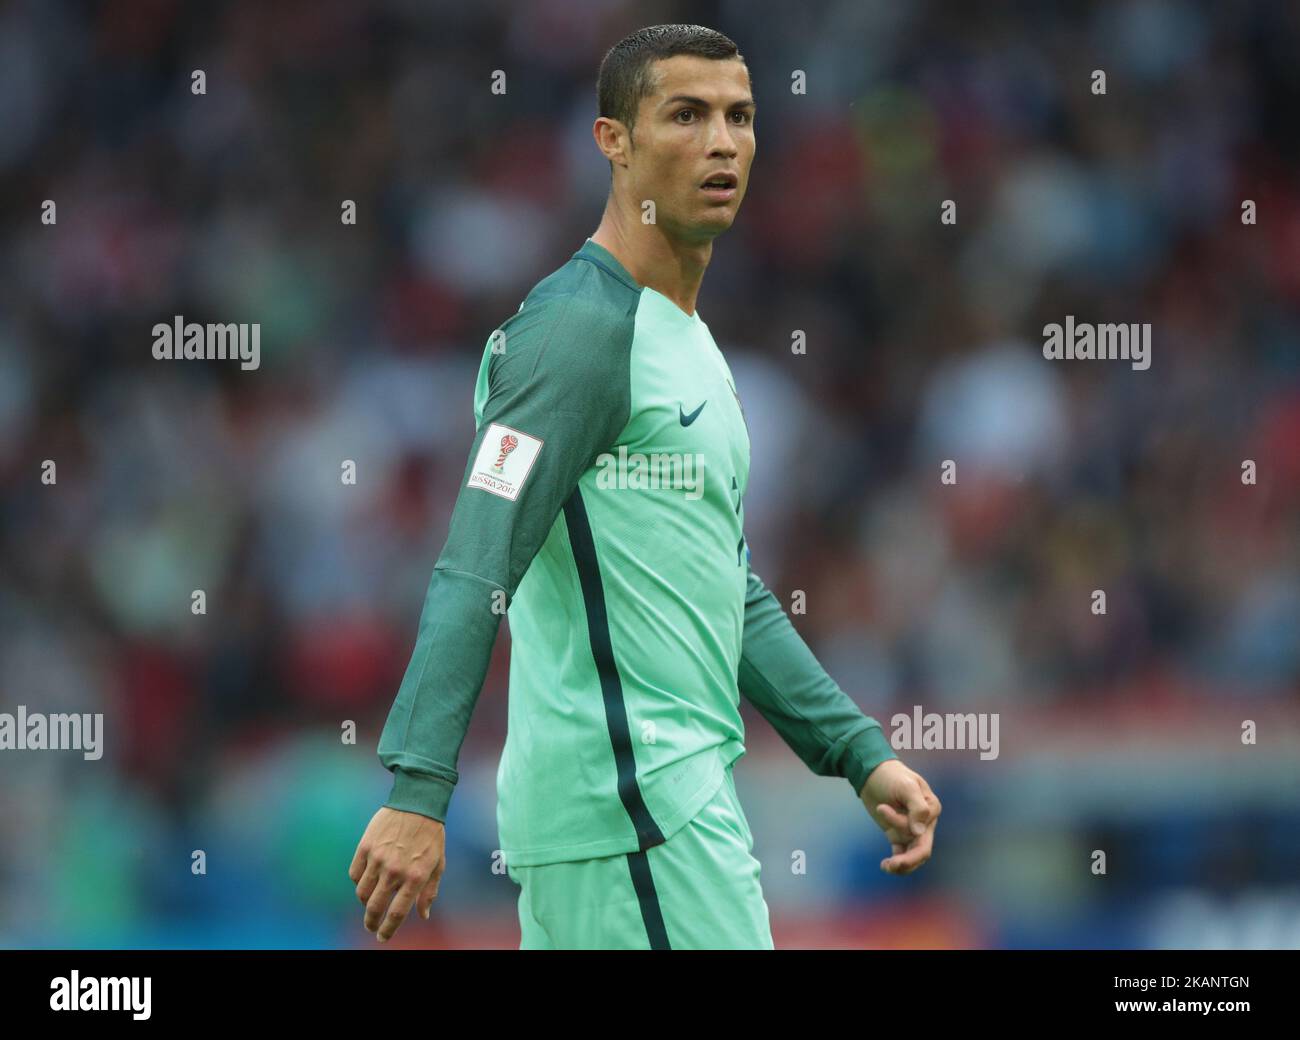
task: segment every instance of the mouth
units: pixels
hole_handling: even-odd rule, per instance
[[[711,175],[700,185],[700,189],[712,200],[725,202],[730,200],[736,195],[738,188],[738,177],[733,173],[723,171]]]

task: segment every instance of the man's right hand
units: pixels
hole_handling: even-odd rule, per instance
[[[392,937],[418,899],[418,912],[427,920],[445,867],[445,830],[443,822],[418,814],[382,806],[372,818],[361,839],[348,872],[350,879],[357,883],[357,897],[366,907],[364,925],[381,943]]]

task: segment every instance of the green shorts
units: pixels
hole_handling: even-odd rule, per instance
[[[508,874],[521,888],[518,908],[521,930],[521,949],[773,949],[767,906],[759,885],[760,864],[751,854],[753,839],[734,787],[730,765],[718,792],[695,817],[665,842],[642,851],[589,860],[507,868]]]

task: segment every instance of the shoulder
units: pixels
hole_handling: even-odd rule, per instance
[[[516,379],[544,375],[556,378],[610,376],[628,367],[640,293],[584,258],[576,256],[537,284],[514,314],[493,333],[498,340],[491,374]]]
[[[616,426],[626,421],[631,405],[631,352],[641,291],[576,254],[567,264],[537,284],[515,313],[494,331],[485,348],[475,392],[475,421],[508,411],[525,413],[541,424],[558,414],[584,414],[594,422],[600,417]]]

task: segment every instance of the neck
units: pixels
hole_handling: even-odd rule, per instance
[[[611,194],[599,227],[591,236],[592,241],[609,251],[627,270],[639,284],[653,289],[672,301],[688,315],[694,316],[697,297],[704,273],[711,258],[712,240],[685,242],[667,235],[657,224],[643,224],[639,208],[630,213]]]

